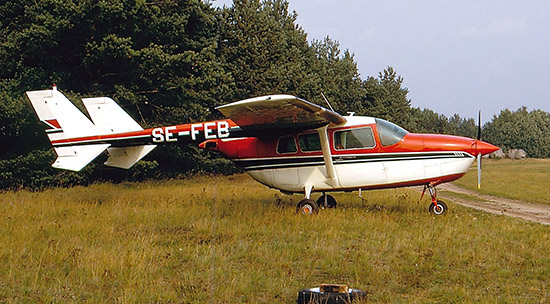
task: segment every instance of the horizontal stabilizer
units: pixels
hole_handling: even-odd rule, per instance
[[[109,144],[97,144],[93,145],[71,146],[62,147],[58,147],[54,149],[58,155],[58,157],[52,166],[55,168],[70,170],[75,171],[79,171],[90,162],[94,159],[106,149],[111,145]]]
[[[113,100],[107,97],[98,97],[96,98],[84,98],[82,100],[95,125],[100,131],[101,134],[121,133],[127,132],[140,131],[144,129]]]
[[[114,147],[108,148],[109,158],[104,164],[108,166],[126,169],[128,169],[154,149],[157,145],[140,145],[142,146],[118,147]]]

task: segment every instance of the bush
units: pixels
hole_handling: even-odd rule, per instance
[[[550,114],[541,110],[536,110],[529,112],[523,107],[514,112],[507,109],[500,112],[499,116],[495,116],[491,122],[486,124],[484,128],[484,139],[506,150],[511,149],[524,149],[530,157],[537,158],[543,158],[550,157]]]

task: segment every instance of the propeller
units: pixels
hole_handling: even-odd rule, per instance
[[[477,151],[478,142],[481,140],[481,135],[482,131],[481,126],[481,111],[479,111],[478,118],[478,129],[476,145],[477,161],[477,170],[478,186],[478,190],[480,189],[481,185],[481,157],[482,157],[481,153]]]

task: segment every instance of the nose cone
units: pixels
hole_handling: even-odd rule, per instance
[[[489,143],[470,138],[450,135],[428,134],[422,134],[408,133],[398,145],[397,147],[392,147],[394,152],[407,151],[462,151],[474,156],[479,154],[484,155],[499,150],[499,148]]]
[[[476,155],[479,154],[485,155],[491,153],[500,149],[500,148],[497,147],[491,144],[480,140],[476,140],[475,144],[476,148]]]

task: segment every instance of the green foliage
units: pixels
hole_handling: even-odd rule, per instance
[[[60,171],[48,166],[44,166],[44,164],[52,163],[55,158],[55,154],[52,150],[46,151],[36,150],[26,154],[10,159],[0,160],[0,168],[3,168],[0,172],[0,189],[19,189],[23,188],[40,189],[52,186],[68,186],[85,184],[86,180],[83,173],[77,173],[66,171]]]
[[[53,83],[58,83],[63,90],[92,95],[112,95],[124,104],[134,104],[142,108],[150,123],[190,121],[189,117],[199,120],[209,116],[207,111],[183,114],[188,105],[198,104],[209,109],[216,105],[216,99],[226,87],[224,75],[220,63],[216,60],[217,36],[214,10],[208,5],[199,1],[157,2],[149,4],[144,1],[121,0],[104,2],[86,1],[66,1],[46,0],[26,5],[24,1],[3,4],[0,10],[0,17],[3,21],[0,33],[0,79],[10,79],[15,82],[18,94],[27,90],[48,87]],[[168,116],[166,112],[178,108],[184,109]]]
[[[419,108],[411,108],[411,126],[408,131],[419,133],[430,133],[449,134],[473,138],[477,138],[477,133],[478,127],[476,122],[473,118],[467,119],[463,118],[456,114],[448,118],[444,115],[435,113],[431,110],[427,109],[420,110]]]
[[[235,167],[229,160],[219,157],[219,155],[207,150],[201,149],[195,146],[189,145],[185,146],[166,146],[161,149],[157,148],[147,157],[151,159],[162,160],[157,169],[161,172],[162,178],[174,178],[183,177],[192,174],[202,173],[231,174],[241,172],[241,170]]]
[[[349,111],[357,111],[358,104],[357,103],[365,93],[362,89],[357,66],[353,58],[353,54],[346,50],[342,56],[339,43],[331,39],[327,36],[323,41],[314,40],[311,45],[315,53],[315,59],[310,66],[312,69],[312,74],[316,76],[317,83],[310,88],[312,96],[308,96],[310,100],[316,100],[320,105],[325,105],[325,102],[320,95],[322,93],[325,95],[336,112],[345,113]]]
[[[106,181],[118,183],[124,181],[141,181],[153,178],[178,177],[177,175],[169,176],[164,175],[159,165],[156,161],[148,161],[142,160],[128,170],[106,167],[100,164],[105,161],[105,156],[101,157],[87,166],[82,171],[77,172],[62,170],[58,170],[50,166],[56,158],[54,150],[33,150],[26,154],[8,159],[0,159],[0,189],[42,189],[59,186],[63,187],[79,185],[87,185],[93,181]]]
[[[222,61],[226,70],[231,74],[233,80],[230,85],[229,100],[238,100],[264,94],[283,93],[294,93],[302,96],[309,91],[314,77],[309,71],[307,63],[313,59],[313,53],[308,45],[305,32],[295,25],[296,13],[288,13],[288,2],[280,0],[265,1],[255,0],[236,0],[233,6],[223,11],[220,24],[220,42],[219,57]]]
[[[397,75],[395,70],[391,67],[389,67],[383,71],[379,73],[378,78],[369,77],[363,82],[363,86],[366,93],[362,100],[363,109],[367,110],[369,115],[382,118],[397,123],[408,129],[411,124],[411,116],[410,101],[407,97],[408,89],[401,86],[403,82],[403,78]]]
[[[530,112],[524,107],[523,107],[514,112],[507,109],[501,111],[499,115],[494,117],[492,121],[484,126],[484,138],[492,143],[505,149],[522,149],[526,151],[528,156],[537,158],[550,157],[550,113],[539,110],[534,110]]]

